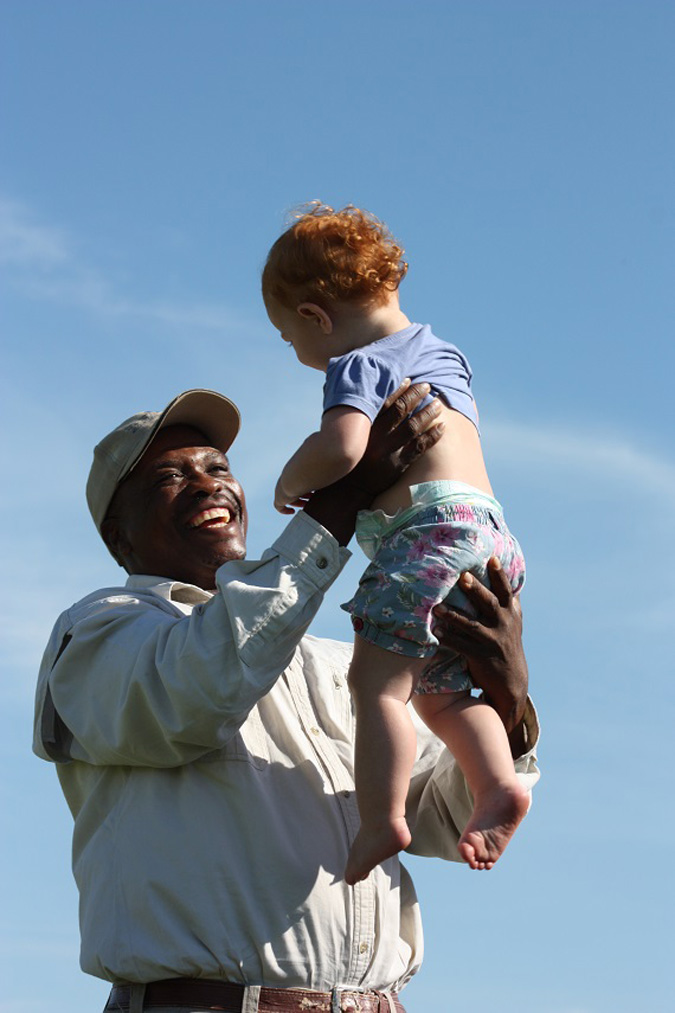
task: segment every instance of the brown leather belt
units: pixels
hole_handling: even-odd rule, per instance
[[[392,1013],[387,993],[375,991],[362,992],[340,988],[334,992],[324,992],[302,989],[290,989],[261,987],[259,1002],[259,1013],[353,1013]],[[216,1010],[225,1013],[242,1013],[245,987],[241,984],[201,979],[170,979],[146,984],[143,1004],[144,1008],[185,1006],[192,1010]],[[130,1006],[130,985],[117,985],[112,988],[105,1010],[109,1013],[128,1010]],[[396,1013],[405,1013],[404,1008],[392,992],[392,1000]]]

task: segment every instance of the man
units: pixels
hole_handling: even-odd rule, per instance
[[[314,494],[260,561],[245,561],[246,513],[244,496],[225,455],[238,431],[239,415],[232,402],[210,391],[190,391],[178,396],[162,413],[141,413],[121,425],[97,446],[88,484],[89,509],[110,551],[130,574],[125,586],[96,591],[60,616],[47,649],[38,682],[34,749],[54,762],[74,819],[73,864],[81,899],[82,968],[114,984],[106,1010],[221,1009],[231,1013],[280,1010],[403,1010],[396,995],[421,964],[421,927],[413,886],[395,857],[351,889],[341,875],[359,822],[352,773],[353,720],[346,680],[350,647],[302,635],[344,562],[357,513],[436,437],[434,405],[408,418],[427,390],[406,390],[375,425],[370,452],[361,466],[331,489]],[[481,622],[441,614],[444,637],[472,657],[472,673],[505,720],[525,783],[538,778],[531,746],[536,734],[519,637],[518,611],[495,571],[492,576],[499,593],[467,588],[485,619]],[[422,729],[409,806],[415,852],[457,860],[457,837],[470,811],[470,798],[451,757]]]

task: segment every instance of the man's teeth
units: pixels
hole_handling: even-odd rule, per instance
[[[215,527],[228,524],[231,519],[231,513],[229,509],[223,508],[208,509],[199,514],[190,521],[189,527],[196,528],[204,525],[208,523],[210,527]]]

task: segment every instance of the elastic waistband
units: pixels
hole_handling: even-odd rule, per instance
[[[398,529],[405,526],[426,509],[439,506],[447,508],[447,520],[488,523],[494,519],[503,520],[503,512],[500,503],[488,494],[466,483],[448,480],[439,480],[410,485],[412,505],[389,515],[382,510],[370,511],[360,511],[357,518],[357,540],[368,557],[372,559],[375,545]]]
[[[441,480],[421,483],[410,486],[412,508],[437,505],[441,503],[451,506],[455,504],[480,507],[501,513],[502,509],[498,501],[488,494],[468,484],[452,480]]]
[[[417,523],[425,524],[427,515],[432,518],[435,512],[441,512],[443,522],[449,522],[454,521],[459,523],[482,524],[498,523],[503,516],[501,509],[481,506],[465,503],[450,504],[443,502],[418,509],[415,515]]]

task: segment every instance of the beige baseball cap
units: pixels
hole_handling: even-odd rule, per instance
[[[89,509],[99,532],[116,489],[137,465],[160,430],[171,425],[188,425],[199,429],[218,450],[227,451],[232,444],[240,428],[240,412],[233,402],[217,392],[201,389],[194,389],[178,394],[162,412],[143,411],[131,416],[105,437],[94,449],[94,457],[87,483],[86,493]]]

